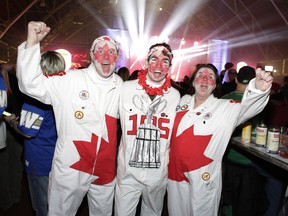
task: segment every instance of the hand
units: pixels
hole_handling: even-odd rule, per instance
[[[270,72],[265,72],[267,71],[262,70],[259,68],[256,69],[256,74],[255,87],[260,90],[265,91],[272,85],[273,79],[273,78]]]
[[[38,22],[32,21],[28,23],[28,29],[26,45],[27,49],[29,47],[31,47],[40,42],[50,31],[50,27],[47,27],[45,23],[43,22]]]
[[[4,116],[4,118],[7,123],[11,123],[11,121],[16,120],[17,121],[19,117],[18,117],[14,114],[9,115],[11,116]]]

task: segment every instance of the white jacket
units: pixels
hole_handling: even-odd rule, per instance
[[[96,72],[93,63],[87,69],[74,70],[47,77],[43,75],[40,66],[40,45],[37,44],[32,47],[25,49],[23,43],[18,48],[17,71],[17,76],[20,90],[24,93],[44,103],[52,105],[54,110],[58,137],[55,152],[54,160],[65,166],[74,166],[74,168],[95,176],[99,180],[94,183],[99,184],[103,184],[111,182],[115,178],[116,172],[115,168],[116,150],[116,134],[119,98],[122,81],[118,75],[114,74],[108,79],[101,78]],[[88,158],[89,165],[80,162],[81,154],[85,154]],[[104,173],[105,167],[110,168]],[[84,148],[79,147],[79,143]],[[87,145],[91,142],[92,145]]]

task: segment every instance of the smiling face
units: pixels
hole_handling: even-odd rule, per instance
[[[155,82],[161,82],[167,75],[169,71],[171,63],[171,59],[169,57],[169,53],[170,53],[165,47],[161,46],[157,47],[155,47],[149,52],[148,61],[147,59],[148,67],[148,75],[151,80]]]
[[[115,44],[108,40],[102,40],[98,42],[97,42],[94,49],[90,51],[90,55],[93,62],[95,66],[97,73],[102,77],[106,78],[112,75],[114,69],[115,69],[118,56],[117,51]]]
[[[203,67],[196,72],[196,74],[195,78],[193,82],[193,85],[195,89],[195,94],[202,97],[203,98],[208,98],[212,93],[216,86],[216,77],[214,72],[209,68]]]

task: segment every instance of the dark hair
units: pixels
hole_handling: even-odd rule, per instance
[[[141,70],[134,70],[130,75],[128,79],[129,80],[134,80],[138,78],[138,72]]]
[[[195,94],[195,89],[192,84],[194,82],[197,72],[202,68],[208,68],[212,70],[213,71],[216,78],[216,86],[214,90],[212,92],[215,97],[219,98],[220,96],[220,79],[218,75],[218,71],[216,67],[212,64],[209,63],[205,64],[198,64],[197,63],[196,68],[190,79],[189,84],[190,82],[191,86],[188,91],[188,94],[192,95]]]
[[[227,62],[224,66],[225,70],[229,69],[235,66],[234,65],[232,62]]]
[[[122,79],[124,81],[128,80],[128,79],[130,75],[129,69],[126,67],[121,67],[117,72],[117,73]]]
[[[160,46],[162,46],[166,48],[171,54],[172,55],[167,57],[169,57],[169,59],[172,59],[173,57],[172,50],[169,44],[165,43],[157,43],[155,44],[151,46],[150,45],[149,52],[154,48]],[[149,61],[151,57],[151,56],[152,55],[148,56],[147,60]],[[166,56],[168,55],[165,53],[162,54]],[[172,63],[170,60],[170,67],[172,64]]]

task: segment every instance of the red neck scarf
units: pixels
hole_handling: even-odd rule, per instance
[[[159,87],[153,87],[149,85],[146,83],[148,70],[147,69],[145,70],[140,70],[138,73],[138,84],[141,85],[148,95],[154,96],[159,95],[163,95],[164,91],[167,91],[171,86],[170,77],[166,76],[165,81],[163,85]]]

